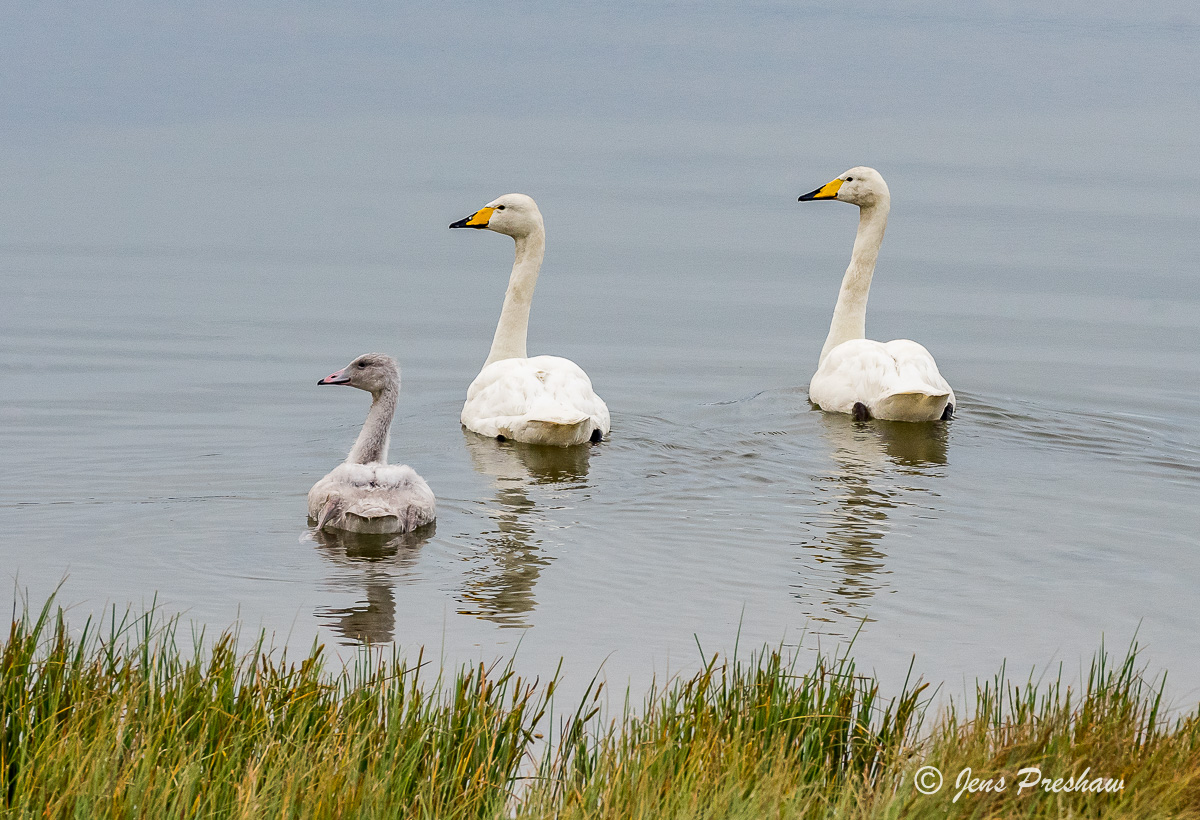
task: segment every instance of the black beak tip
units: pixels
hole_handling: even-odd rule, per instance
[[[466,228],[469,217],[457,221],[450,224],[449,227],[450,229],[461,228]]]
[[[828,186],[822,186],[822,187],[811,191],[799,196],[797,200],[803,202],[808,201],[818,201],[818,195]],[[834,197],[821,197],[820,200],[836,198]]]

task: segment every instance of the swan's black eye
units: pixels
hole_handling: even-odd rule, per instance
[[[497,205],[497,210],[505,210],[506,205],[499,205],[498,207]]]
[[[853,177],[847,177],[845,181],[847,182],[851,182],[853,181]]]
[[[357,367],[361,369],[365,369],[366,365],[365,363],[361,362],[357,363]]]

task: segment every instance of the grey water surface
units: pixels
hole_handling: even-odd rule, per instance
[[[426,648],[451,663],[511,656],[532,673],[552,674],[559,660],[577,689],[600,667],[618,684],[697,666],[700,653],[779,643],[853,648],[861,666],[898,682],[909,667],[957,691],[975,676],[1078,661],[1137,635],[1184,703],[1200,694],[1200,636],[1194,615],[1200,579],[1200,352],[1197,14],[1190,5],[946,6],[598,3],[585,8],[499,2],[430,9],[223,4],[11,11],[0,40],[0,604],[57,594],[76,617],[151,603],[215,632],[237,622],[303,651],[317,639],[349,657],[363,641]],[[585,368],[613,413],[610,441],[557,452],[465,435],[457,421],[466,387],[485,359],[512,259],[509,238],[445,227],[509,190],[534,195],[546,219],[549,249],[532,310],[529,351],[567,356]],[[876,166],[890,183],[894,207],[871,295],[867,331],[875,338],[915,337],[933,352],[961,402],[950,424],[859,424],[812,410],[805,397],[852,243],[858,213],[845,204],[795,200],[856,163]],[[315,386],[318,378],[371,349],[395,354],[404,374],[391,454],[427,478],[440,502],[435,528],[402,538],[348,539],[312,533],[304,520],[307,488],[345,456],[367,410],[365,393]]]

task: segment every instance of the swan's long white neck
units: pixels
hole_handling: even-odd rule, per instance
[[[399,387],[390,385],[381,392],[373,395],[372,403],[364,425],[347,458],[345,463],[366,464],[376,462],[386,464],[389,447],[391,425],[397,401]]]
[[[537,225],[530,233],[514,237],[516,246],[514,263],[500,318],[489,354],[484,366],[503,359],[527,357],[527,333],[532,297],[545,252],[545,234],[540,219]]]
[[[828,335],[820,355],[819,367],[834,348],[846,341],[865,338],[865,316],[870,286],[878,254],[883,238],[890,208],[890,197],[882,196],[872,205],[860,208],[860,219],[850,262],[843,279]]]

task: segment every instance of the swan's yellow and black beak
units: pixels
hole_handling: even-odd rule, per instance
[[[839,190],[843,183],[842,179],[838,178],[813,191],[800,196],[797,201],[809,201],[829,199],[836,199]]]
[[[317,382],[318,385],[337,385],[348,384],[350,379],[346,372],[346,368],[331,374]]]
[[[460,220],[449,225],[450,229],[471,227],[480,229],[486,228],[495,209],[491,207],[484,207],[465,219]]]

